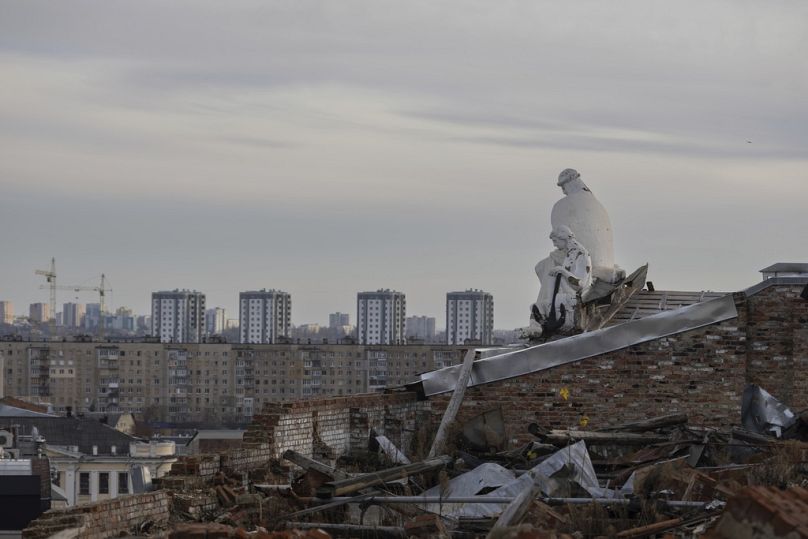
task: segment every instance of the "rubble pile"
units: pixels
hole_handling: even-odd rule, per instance
[[[186,489],[183,476],[172,476],[161,486],[172,489],[172,520],[166,538],[218,537],[438,537],[539,538],[586,537],[808,537],[808,414],[796,414],[760,388],[752,385],[744,392],[740,425],[711,429],[689,424],[687,415],[669,415],[607,428],[546,429],[538,424],[524,425],[534,440],[518,448],[509,448],[500,410],[492,410],[463,424],[455,424],[429,448],[401,448],[371,430],[366,451],[325,463],[290,449],[259,473],[222,469],[200,483],[198,476],[189,475]]]

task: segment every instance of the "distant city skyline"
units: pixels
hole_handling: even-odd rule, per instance
[[[91,0],[68,2],[5,2],[0,19],[0,187],[0,227],[5,255],[0,260],[0,296],[24,313],[30,303],[49,302],[43,279],[32,272],[56,257],[60,283],[96,286],[102,271],[109,278],[111,308],[124,305],[146,314],[151,291],[187,287],[205,292],[209,304],[237,314],[239,291],[275,287],[294,296],[293,323],[326,322],[331,311],[355,312],[356,292],[387,287],[406,293],[408,311],[443,318],[446,291],[480,288],[495,296],[497,329],[525,326],[540,287],[532,268],[551,251],[549,209],[563,195],[555,182],[561,169],[575,168],[611,215],[617,264],[629,272],[647,262],[656,289],[736,291],[760,281],[758,270],[776,262],[808,262],[808,150],[808,73],[804,67],[808,3],[669,2],[629,0],[618,5],[598,2],[346,2],[231,2],[201,6],[191,1],[114,3]],[[57,303],[76,302],[76,294],[65,292]],[[79,302],[99,301],[91,294],[79,293]]]

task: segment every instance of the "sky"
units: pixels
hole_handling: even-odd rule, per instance
[[[49,296],[35,272],[56,258],[59,283],[95,285],[103,271],[113,290],[110,303],[147,313],[152,290],[191,288],[206,292],[208,306],[224,306],[235,319],[239,291],[273,287],[292,293],[292,323],[327,322],[330,311],[356,312],[356,291],[390,288],[407,293],[407,314],[435,316],[443,326],[446,292],[476,287],[494,294],[496,328],[524,327],[539,288],[533,266],[550,252],[550,209],[563,194],[555,183],[560,170],[574,167],[611,215],[617,264],[630,271],[647,262],[656,289],[740,291],[760,280],[758,270],[774,262],[808,262],[808,3],[801,1],[495,1],[149,1],[0,1],[0,299],[12,300],[18,313]],[[92,293],[59,293],[58,301],[98,301]]]

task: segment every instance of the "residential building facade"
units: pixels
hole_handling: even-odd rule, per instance
[[[70,302],[63,304],[62,317],[62,325],[69,328],[77,328],[82,326],[85,313],[85,308],[84,304]]]
[[[329,328],[338,328],[350,325],[350,314],[346,313],[337,312],[329,314]]]
[[[206,335],[221,335],[226,328],[226,322],[225,309],[220,307],[214,307],[216,308],[207,309],[206,314]]]
[[[413,338],[427,342],[431,342],[435,339],[436,331],[436,320],[434,317],[420,316],[412,316],[406,318],[406,337],[409,339]]]
[[[467,348],[439,344],[395,346],[343,344],[181,344],[150,342],[11,342],[0,342],[0,362],[4,395],[38,398],[51,403],[56,412],[65,412],[69,405],[75,414],[95,412],[129,412],[147,420],[180,423],[193,421],[219,425],[223,423],[244,423],[265,404],[316,397],[358,394],[415,381],[420,373],[460,363]]]
[[[205,295],[199,291],[181,290],[176,289],[172,291],[162,291],[152,293],[152,335],[159,338],[161,342],[170,343],[197,343],[202,341],[205,322]]]
[[[51,319],[53,315],[50,311],[50,305],[46,303],[34,303],[29,305],[29,317],[32,321],[39,322],[47,322]]]
[[[386,289],[381,289],[374,292],[360,292],[357,296],[357,338],[360,344],[402,345],[406,343],[406,301],[404,293]]]
[[[446,299],[446,342],[450,345],[474,344],[483,345],[489,345],[493,343],[494,312],[494,304],[492,294],[480,290],[470,289],[462,292],[448,292]]]
[[[282,291],[261,289],[263,290],[241,292],[239,296],[239,316],[240,342],[247,344],[273,344],[289,337],[291,322],[291,294]]]

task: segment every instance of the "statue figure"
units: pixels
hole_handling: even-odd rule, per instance
[[[569,331],[575,327],[575,307],[580,300],[580,295],[584,293],[592,283],[592,262],[586,247],[581,244],[568,226],[560,225],[553,228],[550,238],[556,248],[548,257],[542,260],[536,265],[535,270],[541,284],[540,292],[536,302],[533,306],[528,336],[532,338],[560,331]]]
[[[578,242],[587,249],[592,262],[592,277],[608,283],[616,283],[625,276],[625,272],[614,264],[613,232],[607,211],[583,182],[579,173],[573,169],[566,169],[560,173],[557,184],[562,190],[565,196],[553,206],[551,214],[551,224],[554,231],[557,227],[566,226],[573,232]]]

